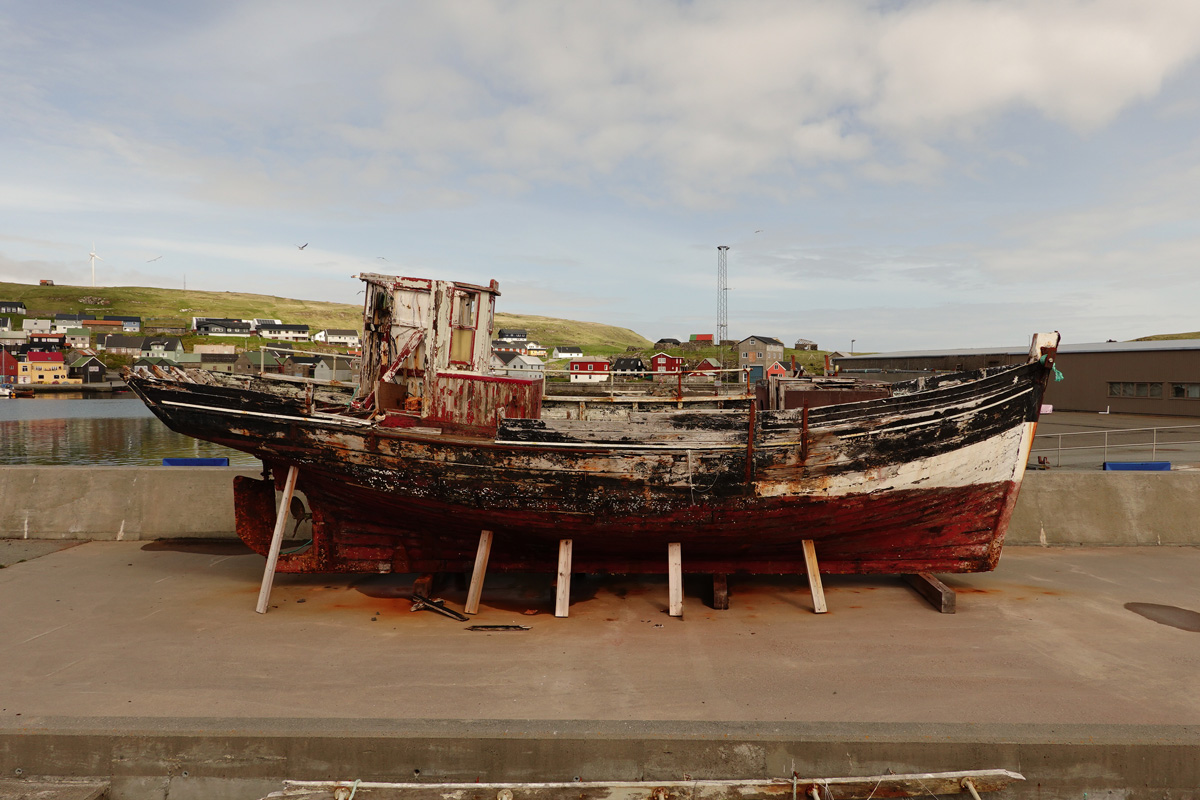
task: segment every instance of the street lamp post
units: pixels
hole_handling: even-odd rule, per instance
[[[854,347],[856,340],[852,338],[851,342],[850,355],[854,355]]]

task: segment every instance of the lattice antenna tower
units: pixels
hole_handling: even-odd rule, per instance
[[[728,295],[727,276],[727,256],[728,246],[718,246],[717,282],[718,294],[717,339],[717,346],[720,347],[720,343],[727,339],[728,316],[727,299]]]

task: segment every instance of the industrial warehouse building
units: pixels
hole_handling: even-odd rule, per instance
[[[1200,416],[1200,339],[1061,344],[1057,364],[1065,380],[1049,383],[1044,401],[1059,410],[1186,416]],[[835,362],[844,374],[893,382],[935,373],[1021,363],[1027,358],[1028,347],[930,351],[913,351],[838,357]]]

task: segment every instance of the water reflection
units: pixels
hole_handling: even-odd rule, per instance
[[[231,465],[258,466],[259,460],[244,453],[176,433],[165,426],[136,397],[99,398],[89,395],[52,395],[28,399],[0,399],[0,465],[161,465],[163,457],[228,457]]]

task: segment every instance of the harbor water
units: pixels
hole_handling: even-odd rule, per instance
[[[0,465],[71,465],[148,466],[161,465],[164,457],[228,457],[232,466],[257,466],[260,462],[250,455],[176,433],[154,417],[141,400],[129,393],[115,395],[56,394],[17,399],[0,399]]]

